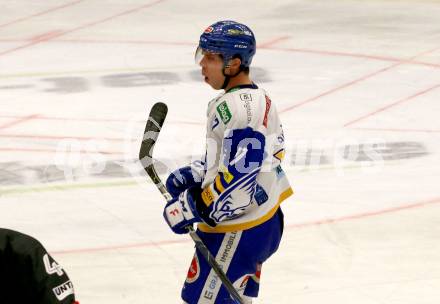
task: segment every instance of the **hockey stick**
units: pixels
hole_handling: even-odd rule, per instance
[[[166,117],[168,110],[166,104],[159,102],[154,104],[150,112],[146,125],[143,138],[140,149],[139,158],[144,169],[167,201],[169,202],[172,198],[172,197],[162,182],[154,167],[154,161],[152,156],[154,147]],[[195,244],[195,246],[203,256],[219,278],[235,302],[239,304],[245,304],[241,297],[215,259],[209,251],[192,226],[186,226],[188,232]]]

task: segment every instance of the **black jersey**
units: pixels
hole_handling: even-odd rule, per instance
[[[30,236],[11,230],[0,228],[0,304],[70,304],[75,303],[75,297],[72,283],[66,273],[47,252],[40,242]]]

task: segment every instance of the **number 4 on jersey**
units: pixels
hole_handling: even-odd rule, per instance
[[[43,258],[43,260],[46,271],[49,275],[54,274],[58,274],[58,276],[62,276],[64,273],[62,267],[55,262],[56,261],[51,262],[49,258],[48,254],[45,254]]]

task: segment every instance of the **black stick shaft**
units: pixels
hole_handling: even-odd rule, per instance
[[[167,115],[167,106],[163,103],[155,103],[152,108],[146,125],[142,142],[139,154],[139,158],[144,169],[152,180],[161,193],[168,202],[173,198],[171,196],[162,182],[154,167],[154,161],[152,155],[154,146],[157,140],[160,131]],[[196,247],[214,271],[236,303],[241,304],[245,304],[243,300],[233,285],[210,252],[209,250],[197,234],[192,226],[187,227],[190,236],[194,242]]]

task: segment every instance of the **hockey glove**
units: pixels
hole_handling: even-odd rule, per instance
[[[197,185],[201,186],[201,177],[195,169],[190,166],[186,166],[172,172],[169,176],[166,181],[166,187],[168,191],[174,198],[178,196],[184,191],[189,188]]]
[[[197,211],[196,206],[196,201],[189,189],[181,193],[178,197],[174,198],[169,202],[166,205],[164,209],[163,215],[167,223],[175,234],[181,234],[188,233],[186,226],[191,225],[196,222],[200,222],[202,221]]]

